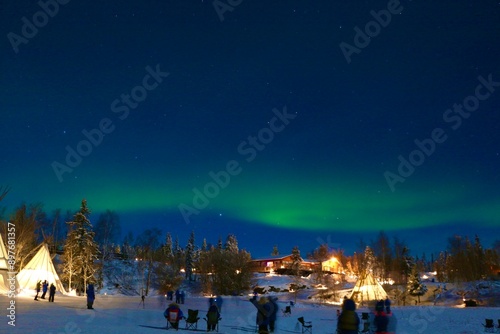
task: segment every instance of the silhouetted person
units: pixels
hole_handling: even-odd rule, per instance
[[[175,303],[178,304],[180,303],[180,300],[181,294],[179,289],[178,288],[175,292]]]
[[[387,333],[389,321],[389,319],[387,315],[384,311],[384,302],[385,301],[381,300],[376,304],[376,308],[374,320],[374,324],[376,328],[375,331],[376,334],[383,334]]]
[[[87,288],[87,309],[93,309],[93,305],[95,298],[95,293],[93,284],[89,284]]]
[[[270,313],[270,306],[266,297],[261,297],[258,302],[255,295],[250,301],[257,309],[256,323],[258,327],[258,334],[267,334],[269,333],[268,329]]]
[[[56,289],[55,285],[53,283],[50,285],[49,292],[49,302],[54,302],[54,300]]]
[[[45,280],[42,285],[42,292],[41,299],[45,299],[45,296],[48,290],[48,282]]]
[[[38,281],[36,285],[36,294],[34,300],[38,300],[38,294],[40,293],[41,287],[41,281]]]
[[[210,306],[208,311],[206,315],[207,323],[207,331],[215,331],[216,329],[217,324],[220,317],[220,313],[218,308],[217,305],[213,302]]]
[[[342,308],[342,312],[338,318],[337,329],[339,334],[357,334],[358,332],[360,321],[359,317],[355,311],[356,310],[356,306],[355,302],[351,299],[345,298]]]
[[[386,313],[389,314],[391,313],[391,302],[388,296],[387,296],[384,302]]]

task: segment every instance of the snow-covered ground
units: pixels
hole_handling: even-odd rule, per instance
[[[11,299],[6,296],[0,296],[1,321],[0,326],[0,333],[38,333],[61,334],[100,333],[157,333],[165,330],[166,322],[162,314],[168,303],[163,296],[153,295],[146,298],[144,308],[139,296],[126,296],[119,294],[110,295],[111,290],[105,289],[97,296],[93,310],[86,310],[86,297],[56,295],[55,303],[50,303],[46,300],[34,301],[33,296],[25,295]],[[428,304],[424,306],[391,307],[397,320],[397,334],[483,333],[484,318],[492,318],[497,325],[500,318],[500,307],[473,307],[433,305]],[[322,304],[309,297],[316,293],[312,288],[298,292],[296,305],[292,307],[292,315],[286,318],[280,310],[277,321],[277,333],[302,333],[296,318],[303,316],[306,321],[312,321],[314,334],[335,333],[337,319],[336,312],[338,305]],[[255,332],[256,309],[248,300],[250,296],[223,297],[222,318],[219,328],[219,333],[228,333],[245,334]],[[185,303],[180,305],[183,312],[187,315],[187,309],[198,309],[199,313],[198,331],[205,331],[206,323],[203,319],[208,308],[208,299],[192,292],[186,287],[187,296]],[[257,284],[268,289],[270,285],[282,289],[289,287],[290,280],[289,276],[269,276],[259,275]],[[296,297],[290,293],[276,293],[280,307],[283,310]],[[9,324],[9,313],[15,314],[15,327]],[[11,300],[15,300],[15,311],[8,310]],[[368,308],[360,307],[357,312],[371,312]],[[187,333],[196,333],[192,330],[181,330]],[[311,286],[306,278],[302,282]],[[185,327],[185,322],[181,321],[181,328]],[[344,296],[342,290],[338,296]]]
[[[166,306],[165,297],[159,296],[146,298],[145,307],[141,306],[139,297],[119,296],[97,296],[95,303],[95,310],[87,310],[85,297],[56,296],[55,303],[49,303],[45,300],[34,301],[32,297],[22,296],[16,298],[15,327],[8,325],[8,312],[9,298],[5,296],[0,296],[0,303],[3,315],[0,325],[0,333],[75,333],[157,333],[165,330],[166,323],[162,313]],[[398,334],[412,333],[483,333],[484,318],[500,319],[500,308],[474,308],[431,306],[418,307],[414,306],[400,307],[393,308],[398,321]],[[292,309],[292,316],[284,317],[280,311],[277,322],[277,333],[300,333],[297,317],[302,316],[313,324],[313,333],[335,333],[336,325],[336,306],[322,305],[299,299],[297,303]],[[247,297],[224,297],[219,333],[251,333],[255,328],[256,309],[248,301]],[[188,297],[181,308],[186,315],[188,308],[200,310],[200,315],[203,319],[209,304],[205,297]],[[293,297],[289,295],[279,295],[282,308]],[[205,320],[201,319],[198,323],[198,330],[204,330],[206,325]],[[359,312],[369,310],[359,308]],[[196,332],[189,330],[183,330],[183,332]],[[180,327],[184,327],[183,321]]]

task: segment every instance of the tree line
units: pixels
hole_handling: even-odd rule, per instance
[[[252,274],[249,265],[251,257],[249,252],[239,249],[236,236],[228,235],[225,243],[219,238],[217,245],[209,245],[205,238],[200,248],[195,243],[195,236],[193,230],[185,247],[181,247],[177,237],[173,241],[171,234],[167,233],[162,243],[161,232],[158,228],[146,229],[136,236],[129,232],[121,244],[118,240],[121,233],[119,216],[116,212],[108,210],[100,215],[94,227],[89,218],[91,211],[84,199],[79,210],[74,213],[67,211],[65,218],[61,218],[61,209],[55,210],[50,218],[44,211],[42,204],[22,204],[15,209],[8,221],[16,225],[16,271],[20,270],[34,255],[40,243],[47,243],[52,252],[62,252],[60,270],[62,282],[68,287],[84,293],[88,283],[93,283],[101,287],[105,279],[109,279],[125,292],[137,285],[137,281],[142,282],[142,291],[136,291],[148,295],[152,286],[162,293],[177,289],[184,279],[190,281],[199,280],[204,293],[211,294],[238,294],[250,288]],[[123,273],[121,277],[111,277],[117,272],[115,257],[119,257],[126,269],[118,271]],[[7,224],[2,212],[0,219],[1,233],[5,236]],[[9,190],[1,188],[5,191],[3,198]]]
[[[496,241],[492,248],[484,248],[481,243],[479,237],[475,235],[473,243],[467,236],[455,236],[448,238],[447,248],[436,256],[432,253],[429,259],[424,252],[421,257],[411,255],[410,249],[404,241],[394,238],[392,242],[385,232],[381,231],[375,240],[368,244],[360,241],[359,247],[360,251],[355,253],[351,256],[346,256],[342,249],[330,249],[326,244],[319,247],[308,254],[308,258],[318,261],[325,261],[333,256],[338,259],[344,272],[357,276],[361,276],[369,269],[373,275],[383,281],[391,281],[395,284],[407,284],[412,271],[421,272],[435,272],[439,282],[451,282],[455,283],[468,282],[485,279],[500,272],[500,240]]]
[[[94,226],[89,220],[90,210],[83,199],[80,208],[76,213],[68,210],[64,213],[60,209],[54,210],[50,216],[44,211],[42,204],[21,204],[10,216],[9,221],[16,225],[16,271],[20,270],[30,259],[41,242],[49,244],[52,251],[63,251],[61,280],[71,289],[84,290],[88,282],[101,285],[105,279],[117,280],[117,285],[125,290],[135,286],[134,280],[140,279],[143,287],[142,293],[148,294],[152,285],[161,293],[177,289],[183,280],[200,282],[203,292],[209,294],[237,294],[251,287],[250,253],[239,249],[236,236],[228,235],[224,243],[220,237],[216,245],[209,245],[204,238],[200,246],[196,245],[194,231],[190,235],[186,245],[182,247],[177,238],[168,233],[162,239],[162,232],[156,228],[144,230],[137,237],[130,231],[120,243],[121,232],[120,219],[116,212],[108,210],[100,214]],[[436,271],[438,280],[444,282],[467,282],[485,278],[500,267],[500,241],[495,242],[493,248],[484,249],[478,237],[471,241],[468,237],[456,236],[449,238],[447,249],[427,260],[425,253],[420,257],[412,256],[406,243],[395,237],[392,241],[383,231],[369,244],[360,241],[359,251],[348,257],[341,248],[333,250],[323,244],[308,254],[307,258],[320,262],[336,256],[344,273],[360,276],[368,269],[383,281],[391,280],[396,284],[408,284],[409,277],[423,271]],[[122,270],[122,277],[112,277],[114,261],[117,256],[127,264],[127,270]],[[299,270],[301,258],[298,246],[292,250],[293,261],[292,270]],[[4,209],[0,212],[1,232],[4,236],[7,223]],[[0,190],[0,202],[10,190],[2,186]],[[271,254],[279,255],[278,249],[275,245]]]

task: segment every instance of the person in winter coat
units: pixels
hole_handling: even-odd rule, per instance
[[[49,302],[54,302],[54,300],[56,289],[55,285],[53,283],[50,285],[49,292]]]
[[[220,317],[220,313],[218,308],[214,301],[210,306],[206,315],[207,323],[207,331],[214,331],[216,330],[217,322],[219,321]]]
[[[256,323],[258,326],[258,334],[267,334],[269,333],[268,329],[270,313],[271,313],[270,306],[266,297],[261,297],[258,302],[255,295],[250,301],[257,309]]]
[[[34,300],[38,300],[38,294],[40,293],[41,287],[41,280],[37,282],[36,287],[36,294]]]
[[[164,316],[170,324],[174,329],[178,329],[178,327],[180,320],[184,318],[183,312],[182,311],[177,303],[171,303],[168,308],[164,311]]]
[[[356,310],[356,306],[355,302],[351,299],[345,299],[343,304],[343,308],[341,313],[338,318],[337,329],[339,334],[357,334],[358,332],[360,321],[359,317],[355,311]]]
[[[87,288],[87,309],[93,309],[93,305],[95,298],[95,293],[93,284],[89,284]]]
[[[383,334],[387,333],[389,321],[389,319],[387,315],[384,311],[384,302],[385,301],[381,300],[380,301],[376,303],[375,318],[374,316],[375,333],[378,334]]]
[[[175,303],[178,304],[181,302],[181,293],[179,289],[178,288],[175,292]]]
[[[268,298],[269,300],[270,312],[269,323],[269,327],[270,333],[274,333],[275,328],[275,324],[277,317],[278,310],[279,308],[277,302],[278,298],[274,296]]]
[[[388,296],[387,296],[384,302],[385,307],[387,315],[388,314],[392,313],[391,312],[391,302]]]
[[[45,296],[48,290],[48,282],[45,280],[42,285],[42,292],[41,299],[45,299]]]

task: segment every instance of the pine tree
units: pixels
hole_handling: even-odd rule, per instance
[[[294,246],[292,250],[291,258],[292,262],[292,268],[291,268],[294,274],[293,281],[294,282],[290,284],[290,290],[293,290],[295,303],[297,301],[297,297],[298,291],[302,289],[301,281],[300,268],[302,260],[298,246]]]
[[[165,246],[164,244],[163,251],[165,256],[168,264],[172,264],[173,258],[174,256],[173,251],[172,238],[170,233],[169,231],[166,235]]]
[[[195,242],[194,231],[191,231],[191,233],[187,244],[185,250],[185,278],[190,280],[191,281],[192,280],[192,276],[195,248]]]
[[[279,256],[280,254],[278,248],[278,246],[276,245],[274,245],[273,250],[271,254],[271,256]]]
[[[419,304],[420,302],[420,296],[424,295],[427,291],[428,290],[426,285],[422,283],[417,267],[418,266],[413,266],[413,268],[408,280],[407,289],[408,293],[413,296],[417,296],[418,302]]]
[[[224,249],[229,252],[235,254],[239,252],[238,245],[238,243],[235,235],[231,234],[230,233],[227,237]]]
[[[68,222],[70,231],[66,240],[64,249],[65,251],[63,271],[69,279],[69,289],[72,290],[72,279],[74,275],[76,281],[83,284],[84,292],[88,283],[95,283],[95,275],[97,268],[95,264],[99,254],[98,246],[94,239],[94,233],[92,230],[92,225],[88,218],[90,211],[87,206],[87,202],[83,198],[80,210],[74,216],[72,221]]]
[[[376,261],[375,256],[372,250],[369,246],[366,246],[364,254],[364,264],[362,269],[363,271],[364,277],[366,273],[373,271]]]
[[[292,268],[290,268],[294,271],[295,275],[298,275],[300,270],[300,267],[302,260],[298,246],[294,246],[294,247],[292,250],[291,258],[292,260]]]
[[[209,249],[208,248],[207,242],[205,237],[203,240],[203,242],[201,248],[201,252],[205,252]]]

